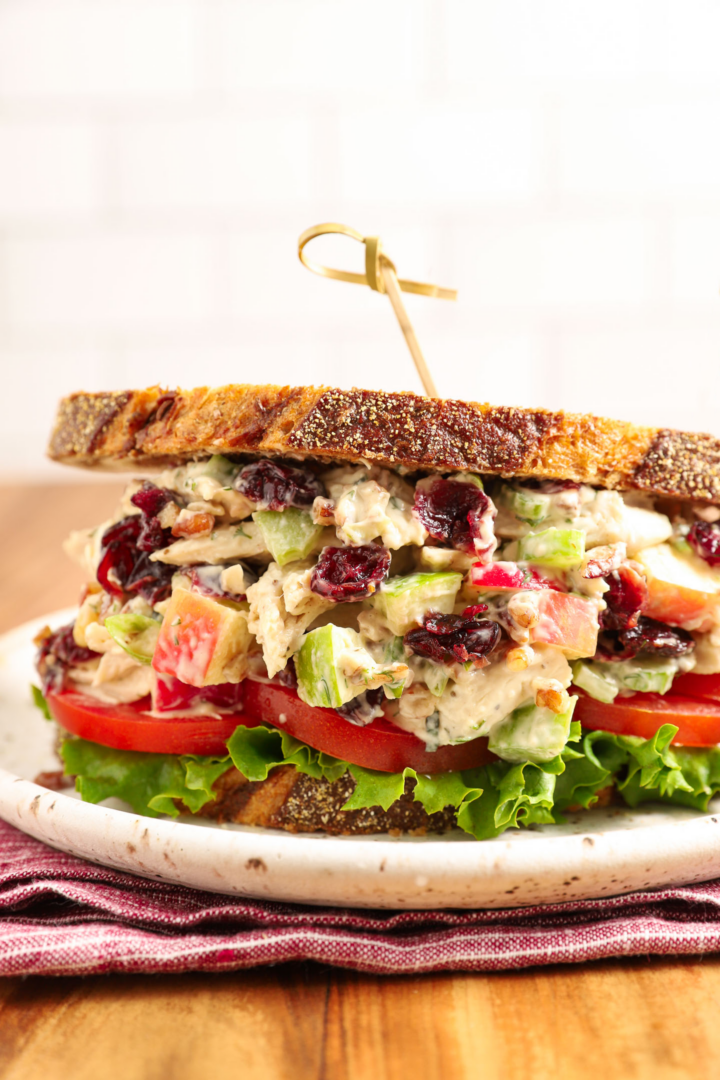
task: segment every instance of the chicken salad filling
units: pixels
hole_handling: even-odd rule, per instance
[[[89,578],[74,626],[44,637],[39,666],[45,689],[76,685],[102,702],[132,703],[150,697],[149,711],[167,716],[178,682],[188,689],[181,711],[208,715],[226,707],[211,689],[254,681],[280,681],[310,706],[333,709],[351,725],[364,726],[381,716],[421,740],[429,751],[487,736],[491,750],[505,762],[549,762],[567,745],[577,693],[608,704],[635,694],[665,695],[679,674],[720,672],[720,526],[708,506],[664,505],[637,493],[602,490],[568,481],[484,478],[467,472],[416,477],[373,465],[329,466],[265,459],[242,464],[219,456],[130,482],[112,521],[71,535],[65,547]]]

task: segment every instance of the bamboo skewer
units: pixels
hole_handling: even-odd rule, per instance
[[[375,291],[386,294],[391,303],[427,397],[438,398],[438,393],[401,297],[401,291],[443,299],[454,300],[458,297],[456,290],[442,288],[435,285],[398,278],[395,266],[383,251],[379,237],[364,237],[351,227],[335,223],[326,223],[309,228],[301,234],[298,243],[298,254],[301,262],[311,271],[321,276],[350,283],[366,285]],[[345,235],[365,245],[365,275],[328,267],[310,261],[303,250],[312,239],[325,234]]]

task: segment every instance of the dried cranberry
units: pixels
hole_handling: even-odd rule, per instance
[[[101,654],[87,648],[78,646],[73,635],[73,622],[62,627],[42,640],[38,652],[36,664],[44,692],[51,690],[59,691],[64,688],[68,669],[98,658]]]
[[[170,711],[182,711],[191,709],[201,703],[208,703],[221,710],[234,712],[241,710],[244,699],[244,687],[242,683],[217,684],[201,688],[192,687],[169,675],[159,673],[153,693],[152,706],[157,712]]]
[[[145,480],[141,487],[130,499],[131,503],[139,509],[148,518],[156,517],[166,505],[177,500],[170,490],[158,487],[150,481]]]
[[[234,481],[234,488],[260,508],[278,511],[290,506],[304,509],[310,508],[315,498],[327,495],[323,483],[308,469],[293,467],[265,459],[249,464],[242,469]]]
[[[327,547],[322,550],[320,557],[312,572],[310,584],[311,590],[322,597],[338,602],[358,601],[373,594],[380,583],[388,576],[391,560],[391,553],[381,544],[369,544],[351,547]]]
[[[145,531],[146,519],[140,515],[134,515],[123,519],[105,531],[102,538],[101,555],[96,577],[104,590],[111,594],[120,596],[129,592],[138,593],[151,604],[159,602],[170,594],[172,578],[175,568],[166,564],[150,561],[148,549],[140,550],[139,543],[141,537],[150,535]],[[168,539],[163,533],[158,546],[164,546]]]
[[[619,631],[617,637],[623,653],[614,655],[613,659],[629,659],[639,654],[667,657],[679,657],[694,651],[696,644],[690,633],[679,628],[669,626],[652,618],[641,616],[636,626]]]
[[[164,563],[151,561],[148,554],[142,553],[137,560],[130,576],[126,582],[125,588],[127,592],[136,593],[144,598],[151,606],[170,596],[172,578],[177,568]]]
[[[691,527],[687,536],[687,540],[693,550],[711,566],[720,565],[720,524],[697,521]]]
[[[382,703],[384,696],[382,688],[378,688],[366,691],[342,705],[336,710],[338,714],[351,723],[357,726],[366,726],[375,719],[383,715]]]
[[[495,546],[492,528],[494,509],[487,495],[476,485],[466,482],[438,478],[428,482],[422,481],[417,485],[413,511],[431,536],[442,544],[472,554],[480,555],[489,548],[490,555]],[[475,540],[481,540],[480,548],[475,544]]]
[[[628,565],[623,565],[603,578],[609,587],[603,598],[608,607],[600,615],[600,624],[604,629],[619,630],[631,629],[637,626],[643,605],[647,599],[648,592],[647,585],[643,577]]]
[[[150,553],[156,551],[172,542],[172,536],[170,532],[162,527],[157,517],[143,518],[142,526],[137,541],[137,546],[138,550]]]
[[[96,575],[98,581],[105,591],[113,595],[122,595],[127,581],[132,573],[137,559],[137,542],[143,523],[141,515],[133,515],[125,518],[108,528],[103,535],[101,545],[101,556]]]
[[[480,666],[487,662],[486,658],[498,644],[501,636],[500,626],[496,622],[478,618],[478,608],[485,609],[485,605],[475,605],[458,616],[430,613],[425,616],[422,628],[412,630],[404,635],[404,644],[410,652],[438,663],[466,662],[471,661]]]
[[[291,656],[287,662],[285,668],[278,672],[275,678],[281,685],[293,689],[297,689],[298,682],[294,660]]]

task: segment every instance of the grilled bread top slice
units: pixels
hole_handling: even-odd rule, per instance
[[[121,470],[157,468],[219,454],[245,456],[282,456],[331,462],[376,463],[413,472],[468,470],[488,474],[574,480],[602,487],[645,491],[654,495],[720,504],[720,440],[710,435],[638,426],[591,415],[427,398],[408,393],[265,385],[229,385],[213,389],[167,390],[157,387],[133,391],[73,394],[61,400],[47,453],[55,461],[79,466]]]

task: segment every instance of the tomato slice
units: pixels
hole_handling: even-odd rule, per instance
[[[50,713],[64,729],[85,739],[119,749],[178,754],[220,755],[226,753],[226,742],[239,725],[253,727],[265,722],[278,727],[318,750],[362,767],[387,772],[400,772],[407,766],[427,775],[474,768],[496,759],[487,747],[487,739],[481,738],[459,745],[442,747],[431,753],[417,737],[382,718],[364,727],[352,725],[333,710],[309,706],[300,700],[294,690],[280,685],[246,681],[243,711],[216,716],[156,717],[144,711],[149,705],[149,699],[129,705],[107,705],[77,690],[46,694]]]
[[[672,686],[673,693],[695,698],[720,702],[720,673],[716,674],[703,675],[690,672],[674,678]]]
[[[617,699],[612,703],[602,703],[579,691],[577,704],[573,718],[580,721],[583,727],[595,730],[603,730],[617,734],[639,736],[650,739],[664,723],[678,726],[678,731],[673,740],[674,744],[692,746],[711,746],[720,743],[720,703],[688,697],[642,693]]]
[[[351,724],[331,709],[312,707],[301,701],[294,690],[278,685],[247,681],[244,708],[252,716],[261,717],[311,746],[335,757],[366,768],[387,772],[399,772],[408,766],[425,775],[475,768],[496,759],[487,747],[487,739],[481,737],[459,745],[439,747],[435,752],[428,752],[420,739],[381,717],[362,727]]]
[[[227,751],[226,743],[240,722],[255,727],[260,721],[232,714],[162,718],[143,711],[151,706],[149,697],[133,704],[105,704],[90,696],[74,690],[68,690],[61,693],[47,692],[46,698],[51,715],[66,730],[85,739],[118,749],[171,754],[224,755]]]

